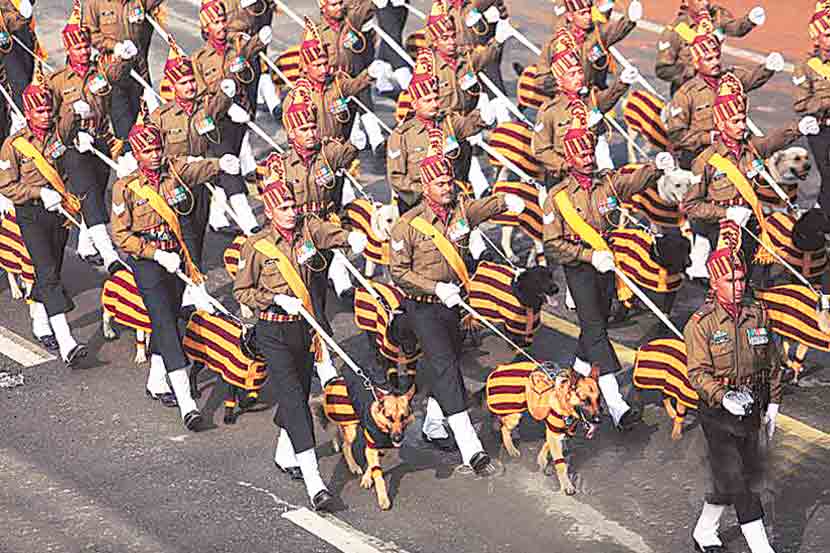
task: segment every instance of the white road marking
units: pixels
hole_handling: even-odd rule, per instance
[[[31,367],[56,359],[55,357],[44,349],[9,330],[0,326],[0,350],[5,356],[10,358],[24,367]]]

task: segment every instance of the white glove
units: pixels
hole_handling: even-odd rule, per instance
[[[819,300],[817,304],[817,312],[825,312],[830,311],[830,295],[826,294],[821,294]]]
[[[82,131],[78,133],[75,143],[77,150],[81,153],[87,153],[91,151],[93,147],[94,141],[93,137],[88,133]]]
[[[282,294],[278,294],[274,296],[274,304],[281,308],[289,315],[294,316],[298,315],[303,304],[301,300],[295,297]]]
[[[256,0],[240,0],[240,7],[245,8],[249,7],[253,5],[258,1]]]
[[[82,100],[77,100],[72,105],[73,111],[82,119],[88,119],[91,114],[91,109],[90,105],[86,102]]]
[[[627,14],[629,19],[634,22],[637,22],[642,19],[643,15],[643,6],[639,0],[632,0],[629,5]]]
[[[504,202],[507,207],[509,212],[517,214],[521,214],[524,210],[526,206],[525,201],[520,197],[514,194],[510,193],[506,193],[504,196]]]
[[[127,153],[121,156],[117,159],[118,169],[117,174],[119,178],[127,177],[138,169],[138,164],[131,151]]]
[[[483,123],[489,127],[495,123],[496,119],[496,108],[495,104],[499,99],[491,99],[493,100],[486,101],[481,104],[479,109],[480,117]]]
[[[193,301],[193,304],[197,310],[206,312],[209,314],[215,314],[216,309],[212,302],[209,294],[206,289],[204,284],[201,284],[191,289],[191,297]]]
[[[798,128],[801,134],[805,136],[812,135],[816,135],[820,133],[820,127],[818,122],[816,118],[812,116],[807,116],[802,118],[799,122]]]
[[[391,2],[392,6],[396,7],[400,7],[405,5],[407,0],[391,0]]]
[[[593,250],[591,262],[595,269],[600,273],[606,273],[613,270],[615,266],[613,252],[606,250]]]
[[[351,248],[353,254],[358,255],[362,253],[365,249],[368,243],[368,239],[366,235],[360,232],[353,231],[348,234],[347,241]]]
[[[220,170],[229,175],[236,175],[240,174],[240,161],[238,157],[231,154],[224,154],[219,160],[219,164]]]
[[[760,26],[764,24],[766,20],[766,13],[763,7],[758,6],[751,9],[748,15],[748,19],[756,26]]]
[[[773,52],[768,55],[765,62],[765,66],[767,70],[775,72],[779,72],[783,70],[785,64],[783,56],[777,52]]]
[[[745,416],[746,414],[745,408],[743,402],[739,400],[739,392],[733,391],[729,391],[724,396],[721,403],[722,403],[723,408],[731,414],[737,416]]]
[[[613,0],[605,0],[600,3],[597,7],[597,8],[600,12],[605,14],[609,12],[613,9],[614,5],[614,4]]]
[[[483,15],[488,22],[493,23],[499,22],[501,18],[500,13],[498,6],[494,5],[485,11]]]
[[[30,0],[20,0],[18,10],[20,14],[24,19],[28,19],[32,17],[33,11],[33,7]]]
[[[588,127],[591,128],[595,126],[600,123],[603,119],[603,113],[598,109],[592,109],[588,116]]]
[[[656,168],[664,173],[673,171],[676,167],[676,163],[674,158],[671,153],[667,152],[661,152],[656,155],[655,161]]]
[[[270,44],[273,36],[273,32],[270,25],[265,25],[259,30],[258,35],[260,42],[266,45]]]
[[[386,74],[386,62],[380,59],[376,59],[371,63],[367,69],[368,74],[371,79],[378,80]]]
[[[174,273],[180,268],[181,260],[180,255],[174,252],[169,252],[159,249],[157,249],[153,256],[153,259],[166,270],[170,273]]]
[[[470,234],[468,243],[468,247],[473,259],[478,260],[486,250],[487,246],[482,235],[482,231],[476,227]]]
[[[502,44],[510,38],[514,33],[514,29],[508,19],[500,19],[496,24],[495,38],[498,43]],[[494,7],[490,9],[495,9],[495,5]]]
[[[0,193],[0,217],[14,210],[14,206],[13,202],[6,197]]]
[[[236,82],[232,79],[223,79],[220,83],[220,91],[224,94],[229,98],[233,98],[236,96],[237,90]]]
[[[775,432],[776,426],[776,420],[779,410],[779,404],[771,403],[768,406],[764,419],[764,423],[765,425],[768,438],[770,440],[772,439]]]
[[[381,9],[385,8],[388,4],[388,0],[372,0],[377,9]]]
[[[741,206],[733,206],[727,208],[726,213],[726,218],[734,222],[740,226],[744,226],[752,215],[752,212],[749,208]]]
[[[126,40],[115,45],[114,51],[115,55],[126,61],[131,59],[138,54],[138,50],[136,46],[132,40]]]
[[[56,211],[61,204],[62,198],[58,192],[51,188],[45,187],[40,189],[40,198],[43,203],[46,210],[52,212]]]
[[[228,114],[231,119],[234,123],[243,124],[250,122],[250,116],[246,110],[237,104],[233,103],[228,110]]]
[[[435,293],[446,307],[451,308],[456,307],[461,302],[460,287],[453,283],[443,282],[438,282],[435,287]]]
[[[633,66],[628,66],[620,73],[620,81],[626,85],[630,85],[637,81],[639,77],[639,72],[637,68]]]

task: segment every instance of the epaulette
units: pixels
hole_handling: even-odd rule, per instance
[[[552,98],[544,102],[540,107],[538,111],[541,112],[545,111],[555,104],[557,99],[555,95],[554,98]]]
[[[394,130],[396,130],[401,134],[409,130],[413,125],[415,121],[415,117],[408,117],[401,121]]]
[[[623,166],[619,169],[620,174],[624,175],[628,175],[633,173],[642,168],[645,164],[635,163],[631,163]]]
[[[708,300],[691,316],[697,321],[699,321],[710,314],[715,310],[716,304],[713,300]]]

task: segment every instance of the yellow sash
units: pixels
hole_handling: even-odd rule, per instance
[[[607,243],[598,231],[585,221],[583,217],[577,212],[570,199],[567,190],[563,189],[554,196],[554,201],[565,221],[583,241],[587,242],[594,250],[600,250],[611,251]]]
[[[599,23],[603,24],[608,22],[608,18],[594,5],[591,10],[592,16],[592,21],[595,23]]]
[[[80,212],[80,200],[74,195],[68,192],[65,183],[58,172],[32,143],[21,135],[13,140],[12,145],[20,154],[32,160],[40,173],[49,183],[63,198],[63,206],[70,214],[74,215]]]
[[[185,267],[189,277],[198,285],[204,280],[203,276],[193,262],[192,258],[183,237],[178,217],[159,193],[149,186],[141,185],[137,177],[127,183],[127,188],[139,197],[144,198],[170,228],[176,237],[184,254]]]
[[[684,22],[682,22],[674,27],[675,32],[685,41],[690,44],[694,41],[698,34],[697,31]]]
[[[450,241],[431,224],[420,216],[414,218],[410,221],[410,225],[416,230],[431,239],[434,245],[435,245],[466,288],[469,284],[470,278],[465,264],[455,247]]]
[[[820,59],[817,57],[813,57],[808,60],[807,65],[817,73],[826,79],[830,79],[830,65],[826,64]]]
[[[270,259],[277,260],[278,269],[294,295],[302,301],[305,308],[308,312],[313,314],[313,308],[310,294],[300,275],[286,255],[273,243],[264,238],[257,241],[254,245],[255,249]]]
[[[761,241],[769,248],[773,247],[771,240],[768,234],[764,215],[762,205],[751,183],[733,162],[717,153],[709,158],[708,163],[716,169],[726,174],[729,181],[733,183],[743,199],[749,204],[759,223],[761,231]],[[765,264],[771,263],[773,260],[772,256],[763,248],[759,248],[755,257],[755,262]]]

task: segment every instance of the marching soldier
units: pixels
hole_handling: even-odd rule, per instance
[[[571,126],[562,141],[570,168],[567,177],[547,196],[544,206],[544,246],[549,265],[555,261],[563,265],[566,280],[575,304],[581,332],[578,341],[574,369],[585,375],[596,369],[599,373],[598,383],[615,426],[622,430],[630,429],[640,418],[640,411],[629,406],[620,393],[615,373],[622,369],[608,337],[607,327],[614,286],[614,258],[603,236],[613,228],[619,206],[646,187],[655,185],[660,173],[674,169],[674,161],[670,153],[659,153],[654,164],[625,166],[616,171],[602,170],[596,173],[594,154],[596,138],[588,126],[589,110],[583,102],[573,103]]]
[[[55,165],[66,150],[66,146],[58,134],[54,119],[53,100],[50,89],[45,85],[39,65],[31,84],[25,88],[22,96],[26,126],[5,140],[0,149],[0,193],[14,203],[18,225],[35,270],[35,281],[31,294],[33,301],[44,304],[63,362],[72,369],[87,355],[86,345],[78,343],[71,332],[66,315],[75,305],[61,282],[61,275],[64,253],[68,237],[65,214],[77,217],[80,207],[78,199],[68,191]]]
[[[196,430],[201,420],[201,413],[192,397],[187,369],[190,364],[182,347],[182,338],[177,321],[185,285],[175,274],[181,270],[195,283],[200,284],[203,279],[187,248],[177,213],[178,205],[186,201],[191,189],[217,176],[222,172],[239,174],[239,159],[229,155],[216,159],[196,159],[185,157],[163,158],[161,133],[154,126],[137,124],[128,135],[138,166],[137,171],[114,182],[112,198],[112,218],[113,236],[119,248],[129,255],[137,286],[151,321],[150,351],[153,357],[146,393],[157,399],[156,395],[170,394],[166,384],[159,384],[166,372],[185,427],[189,430]],[[211,311],[202,286],[196,288],[202,294],[197,301],[199,307]]]
[[[460,115],[454,112],[441,112],[439,108],[439,83],[435,73],[435,60],[432,52],[423,49],[417,57],[415,71],[408,89],[412,104],[411,115],[397,126],[390,135],[387,151],[387,174],[389,183],[396,197],[399,213],[403,214],[420,202],[422,191],[419,169],[421,161],[426,157],[429,146],[429,131],[434,128],[441,128],[446,138],[445,156],[452,161],[454,175],[469,175],[472,147],[466,139],[495,123],[495,114],[487,107],[483,111],[475,110],[466,115]]]
[[[690,47],[697,74],[680,88],[666,107],[668,119],[667,124],[667,131],[678,156],[679,165],[685,169],[689,169],[693,161],[709,146],[717,142],[717,135],[713,108],[719,80],[725,73],[733,73],[740,81],[744,90],[749,91],[759,88],[768,82],[777,71],[783,70],[784,64],[783,57],[778,53],[771,53],[764,63],[751,70],[743,68],[723,69],[721,63],[721,43],[714,34],[703,34],[696,37]]]
[[[315,265],[320,262],[320,250],[350,246],[357,254],[365,248],[367,238],[363,234],[345,231],[339,226],[325,222],[313,214],[298,215],[284,168],[277,157],[277,162],[270,165],[261,195],[271,226],[249,238],[242,247],[239,269],[234,285],[234,297],[241,303],[259,311],[259,318],[256,325],[256,346],[266,361],[278,404],[274,419],[275,423],[282,428],[275,456],[276,466],[296,479],[303,478],[313,509],[330,510],[335,497],[326,489],[318,470],[312,416],[308,404],[313,368],[312,330],[299,313],[301,307],[313,313],[310,285]],[[329,374],[320,374],[321,385],[337,375],[332,368]]]
[[[695,233],[707,237],[712,248],[717,244],[720,220],[726,218],[742,227],[746,226],[771,247],[762,206],[755,191],[762,182],[759,167],[763,168],[764,160],[774,152],[784,148],[799,137],[813,135],[819,132],[818,122],[812,117],[805,117],[798,123],[771,133],[765,137],[753,137],[747,140],[747,100],[741,80],[734,73],[726,73],[720,79],[712,104],[716,136],[714,143],[705,149],[693,164],[692,171],[702,179],[690,187],[681,205],[690,220]],[[757,241],[748,239],[742,242],[743,261],[749,268],[747,278],[753,277],[753,259],[757,246]],[[759,252],[762,260],[768,256],[767,252]]]
[[[150,82],[148,61],[149,48],[153,30],[147,18],[162,6],[163,0],[85,0],[82,19],[83,25],[88,28],[92,44],[101,54],[114,54],[119,58],[123,52],[133,55],[135,71],[146,81]],[[128,74],[121,79],[112,83],[112,121],[116,136],[125,141],[140,111],[143,88]]]
[[[20,39],[30,48],[34,48],[34,36],[30,28],[32,12],[32,5],[29,0],[21,0],[17,8],[12,0],[0,0],[0,83],[9,93],[18,108],[22,110],[22,97],[23,85],[31,82],[34,65],[34,60],[30,54],[14,43],[13,37]],[[0,103],[0,139],[4,140],[10,135],[11,115],[12,111],[5,100]]]
[[[499,20],[507,19],[509,15],[504,0],[447,0],[448,11],[454,22],[459,46],[462,51],[473,50],[479,47],[485,47],[495,38],[497,25]],[[500,49],[495,57],[481,69],[493,82],[501,91],[506,91],[503,81],[500,68],[504,49]]]
[[[822,127],[818,135],[808,137],[808,142],[821,178],[818,202],[826,214],[830,212],[830,4],[818,4],[809,26],[809,32],[814,48],[813,55],[805,62],[796,67],[793,77],[793,83],[796,87],[794,94],[794,109],[798,114],[816,116]]]
[[[730,221],[723,227],[717,249],[711,254],[707,263],[713,295],[690,319],[684,330],[689,380],[700,397],[698,413],[707,446],[713,489],[706,497],[701,514],[692,534],[696,550],[711,553],[726,551],[718,534],[719,520],[727,505],[733,505],[743,534],[752,553],[774,553],[767,537],[763,521],[764,513],[760,497],[755,488],[763,474],[763,456],[760,446],[760,429],[771,441],[782,396],[781,357],[772,336],[765,307],[744,294],[746,270],[739,257],[740,230]]]
[[[424,353],[422,367],[430,396],[423,429],[424,440],[443,448],[447,447],[448,434],[443,424],[445,414],[465,464],[482,476],[492,474],[494,469],[470,421],[466,405],[466,393],[460,369],[461,343],[458,306],[461,299],[462,287],[468,285],[469,277],[460,250],[467,248],[471,231],[483,221],[507,211],[521,213],[525,206],[522,199],[511,194],[496,195],[480,200],[468,201],[456,196],[451,163],[443,154],[445,138],[439,127],[430,130],[430,150],[419,167],[423,189],[423,201],[401,217],[392,229],[390,271],[393,281],[408,296],[403,304],[410,329],[416,334]]]
[[[531,144],[534,155],[545,166],[546,184],[549,187],[561,181],[568,173],[570,165],[565,155],[563,138],[570,128],[571,106],[575,103],[587,103],[591,109],[591,126],[600,123],[603,114],[613,109],[616,104],[625,94],[638,75],[636,68],[630,67],[623,71],[618,82],[608,89],[601,90],[592,85],[586,86],[584,70],[578,54],[577,44],[572,35],[566,28],[560,28],[553,42],[550,70],[555,78],[557,92],[553,99],[542,105],[537,114],[537,124],[533,134]]]
[[[715,34],[720,41],[727,36],[736,37],[744,37],[755,28],[764,24],[767,15],[763,7],[753,7],[745,17],[738,19],[727,9],[721,6],[712,4],[710,0],[682,0],[677,17],[663,31],[657,46],[656,74],[659,79],[669,82],[671,86],[671,97],[686,82],[695,76],[697,70],[689,47],[697,35],[705,34]]]
[[[102,55],[94,63],[91,57],[91,42],[87,28],[82,26],[80,1],[76,0],[69,21],[62,31],[62,39],[67,53],[68,65],[49,77],[48,86],[54,101],[54,109],[58,122],[58,134],[64,138],[64,144],[76,144],[76,148],[68,148],[61,158],[61,168],[66,175],[71,192],[81,199],[81,211],[87,230],[79,235],[79,243],[88,235],[98,255],[94,257],[112,272],[117,266],[119,260],[106,227],[109,217],[106,194],[110,173],[109,167],[89,151],[92,146],[109,156],[111,135],[110,122],[112,83],[120,80],[128,72],[133,53],[122,49],[120,56]],[[95,262],[84,256],[79,245],[79,256],[86,262]]]
[[[375,85],[378,92],[382,94],[394,90],[396,83],[400,90],[407,90],[412,76],[412,70],[406,61],[391,47],[385,41],[381,41],[378,48],[376,58],[385,63],[385,69],[379,75]],[[391,2],[377,9],[376,16],[379,27],[385,32],[399,45],[404,44],[403,33],[408,17],[409,10],[398,2]],[[385,1],[380,0],[381,4]]]
[[[575,39],[578,54],[582,64],[586,83],[601,89],[607,88],[607,77],[613,63],[608,48],[618,43],[634,30],[636,24],[642,17],[643,8],[639,0],[631,1],[624,17],[613,23],[604,15],[595,22],[594,0],[565,0],[564,24],[560,27],[568,30]],[[546,95],[553,96],[555,91],[555,82],[551,72],[552,62],[555,51],[555,45],[558,29],[555,29],[554,36],[543,48],[537,63],[537,86],[545,91]]]

